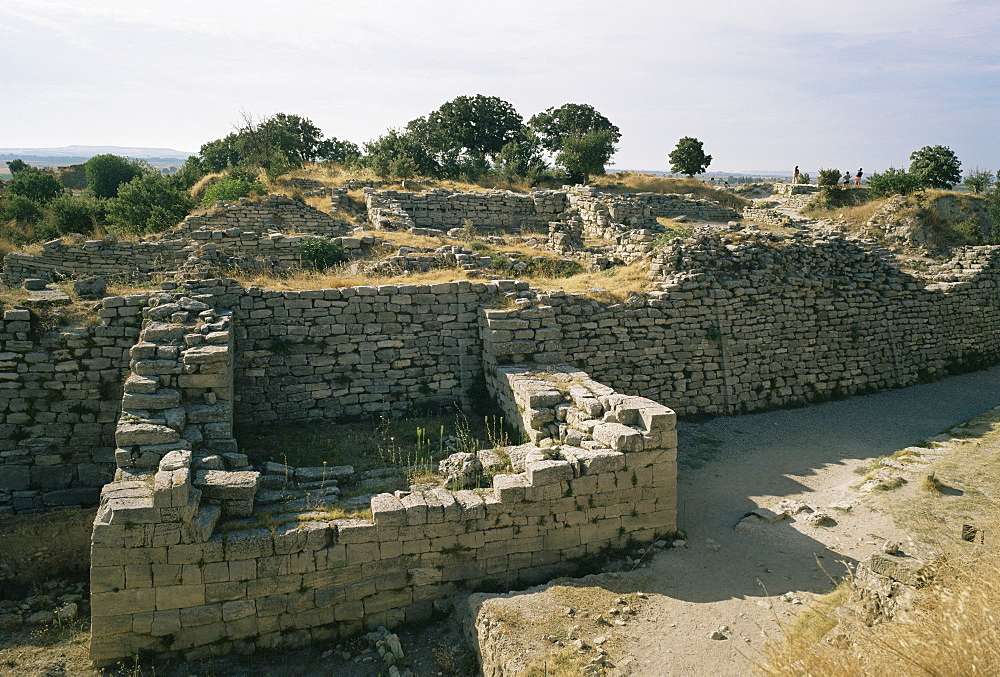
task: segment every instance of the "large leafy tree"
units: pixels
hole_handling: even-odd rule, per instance
[[[85,173],[89,192],[97,198],[116,198],[120,186],[150,170],[147,165],[141,161],[110,154],[92,156],[85,164]]]
[[[361,150],[357,145],[350,141],[337,139],[336,137],[331,137],[320,144],[317,152],[320,159],[346,165],[351,165],[357,162],[361,157]]]
[[[494,159],[506,144],[519,138],[524,122],[511,103],[497,97],[478,94],[472,97],[461,96],[443,104],[426,118],[434,140],[443,146],[442,151],[465,151]]]
[[[199,151],[202,168],[207,172],[220,172],[231,166],[239,164],[241,158],[237,146],[238,134],[232,133],[220,139],[210,141],[202,145]]]
[[[11,161],[6,162],[9,170],[12,176],[17,174],[31,167],[21,159],[18,158]]]
[[[51,173],[28,167],[17,172],[8,184],[9,192],[15,195],[19,195],[40,204],[45,204],[63,194],[65,189]]]
[[[712,161],[712,156],[704,154],[703,142],[693,137],[685,137],[680,139],[675,148],[669,155],[672,172],[685,174],[690,177],[704,172]]]
[[[518,137],[504,145],[495,160],[496,167],[501,175],[508,179],[516,177],[523,177],[532,183],[546,167],[546,163],[542,155],[542,147],[539,139],[528,127],[522,127]]]
[[[414,133],[390,129],[386,134],[365,144],[365,156],[363,161],[365,165],[381,176],[395,176],[399,178],[407,178],[415,174],[434,176],[438,173],[439,165],[431,153],[431,151]]]
[[[590,131],[586,133],[568,136],[563,140],[562,149],[556,156],[556,162],[569,172],[573,180],[581,180],[585,185],[591,176],[605,173],[605,164],[615,151],[613,133],[607,129]]]
[[[563,150],[564,141],[571,137],[579,137],[595,131],[607,131],[612,145],[620,140],[621,132],[609,119],[588,104],[567,103],[557,108],[551,107],[544,111],[535,115],[529,120],[528,125],[539,137],[544,148],[554,154]]]
[[[961,163],[954,152],[947,146],[936,145],[934,146],[925,146],[909,155],[911,162],[909,171],[920,178],[924,186],[943,189],[949,189],[962,180]]]

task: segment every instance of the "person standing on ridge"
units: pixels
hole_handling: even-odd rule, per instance
[[[855,178],[855,185],[858,186],[860,185],[862,176],[863,176],[863,172],[862,168],[859,168]]]
[[[849,171],[845,171],[843,174],[843,184],[845,188],[850,186],[851,180],[851,176]]]
[[[794,186],[794,184],[798,184],[800,175],[799,168],[798,166],[795,166],[793,173],[793,180],[792,182]]]

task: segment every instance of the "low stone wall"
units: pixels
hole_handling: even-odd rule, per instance
[[[443,487],[411,486],[411,491],[375,495],[370,500],[371,520],[335,519],[313,509],[307,496],[299,512],[283,514],[255,503],[264,479],[256,470],[196,470],[210,459],[178,440],[152,468],[136,462],[136,451],[118,456],[126,465],[102,492],[101,506],[94,524],[91,556],[91,657],[99,665],[144,652],[183,651],[190,659],[225,652],[250,643],[258,647],[294,646],[358,632],[363,627],[393,626],[431,617],[435,601],[478,584],[516,587],[565,571],[568,561],[622,545],[628,540],[649,541],[676,528],[676,439],[673,412],[641,398],[622,397],[565,367],[567,389],[589,384],[590,392],[602,394],[603,406],[607,407],[600,422],[566,405],[567,423],[576,432],[557,448],[549,437],[542,448],[533,444],[490,452],[494,458],[506,454],[511,470],[493,475],[490,488],[450,491]],[[537,405],[531,380],[510,366],[493,380],[500,402],[526,399]],[[182,324],[190,318],[174,316],[172,305],[185,315],[183,298],[153,307],[142,337],[151,338],[167,329],[156,315],[171,310],[171,319]],[[172,364],[203,364],[198,343],[166,360]],[[226,516],[249,516],[250,520],[227,522]],[[299,477],[301,470],[286,469],[286,475]],[[161,388],[152,397],[166,397]]]
[[[0,515],[96,504],[100,487],[112,478],[114,464],[114,431],[121,403],[121,383],[128,368],[128,350],[137,340],[141,310],[146,300],[144,295],[105,298],[100,304],[98,325],[45,329],[45,311],[25,308],[5,308],[0,323]]]
[[[778,226],[786,226],[793,223],[793,219],[787,215],[772,209],[762,208],[748,208],[743,209],[743,219],[753,222],[767,225]]]
[[[709,200],[697,199],[675,194],[639,193],[627,196],[648,205],[651,216],[671,218],[682,215],[708,221],[723,221],[738,220],[742,217],[739,212]]]
[[[283,271],[303,267],[300,245],[304,241],[321,237],[314,235],[286,235],[276,232],[265,235],[233,227],[226,230],[200,230],[189,232],[186,239],[141,240],[137,241],[95,240],[76,245],[59,238],[45,243],[40,254],[11,253],[4,257],[3,282],[14,287],[30,276],[52,280],[98,276],[113,280],[147,280],[158,274],[195,274],[206,270],[232,268],[243,270]],[[360,255],[381,242],[372,236],[352,237],[344,236],[329,238],[334,242],[342,244],[349,254]]]
[[[232,228],[260,232],[272,230],[284,233],[305,233],[327,236],[348,235],[353,225],[284,195],[272,194],[258,201],[241,198],[233,203],[222,201],[203,214],[188,216],[178,225],[166,233],[165,237],[181,237],[188,233],[207,230],[226,230]]]
[[[423,193],[365,190],[370,222],[375,229],[396,229],[412,227],[434,228],[440,230],[461,227],[467,219],[477,227],[487,231],[499,228],[510,229],[544,229],[548,223],[565,210],[568,205],[565,192],[559,191],[534,191],[529,195],[503,191],[492,191],[481,193],[456,193],[445,190],[435,190]]]

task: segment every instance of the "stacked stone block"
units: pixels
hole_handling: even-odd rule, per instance
[[[232,349],[231,314],[218,312],[203,301],[185,296],[161,293],[152,295],[150,307],[145,310],[147,320],[137,343],[130,349],[131,373],[125,383],[121,415],[116,430],[116,460],[119,468],[149,470],[157,468],[165,454],[180,450],[195,452],[198,458],[237,451],[233,437],[232,370]]]
[[[648,206],[652,217],[659,217],[672,218],[678,216],[685,216],[707,221],[725,222],[741,219],[740,213],[713,201],[701,199],[695,199],[689,196],[673,194],[645,193],[638,193],[628,196]]]
[[[489,191],[482,193],[455,193],[445,190],[437,190],[421,193],[385,190],[381,191],[365,190],[370,224],[377,229],[433,228],[442,231],[461,226],[468,219],[476,228],[488,231],[495,229],[544,229],[547,222],[567,208],[565,198],[552,191],[536,191],[528,195],[504,191]]]
[[[100,487],[111,478],[114,467],[114,429],[121,403],[120,385],[128,366],[128,349],[136,340],[144,295],[134,295],[107,298],[98,304],[99,321],[93,326],[70,326],[46,329],[43,309],[4,307],[0,321],[0,515],[16,512],[27,513],[66,507],[95,505]]]
[[[276,232],[264,234],[233,227],[225,230],[196,230],[187,234],[187,239],[166,239],[151,241],[136,241],[96,240],[77,245],[58,239],[45,243],[40,254],[9,253],[4,259],[3,282],[14,287],[30,276],[46,279],[79,278],[97,275],[114,280],[147,280],[153,275],[189,275],[219,268],[234,268],[246,270],[286,271],[303,267],[300,248],[302,242],[320,237],[315,235],[286,235]],[[344,246],[349,255],[361,256],[380,244],[380,240],[371,236],[352,237],[340,236],[329,239]]]
[[[522,447],[518,469],[494,476],[491,488],[453,492],[441,487],[377,495],[370,500],[372,520],[326,519],[323,513],[269,514],[270,528],[255,528],[250,520],[227,522],[191,481],[191,455],[177,450],[163,457],[156,471],[120,471],[115,483],[106,486],[94,528],[91,571],[92,617],[91,659],[101,665],[142,652],[184,652],[188,658],[201,658],[247,647],[276,648],[341,637],[368,628],[427,620],[435,610],[435,602],[465,588],[485,583],[513,587],[537,582],[566,569],[567,561],[623,545],[630,538],[646,542],[675,529],[675,448],[669,409],[643,406],[619,406],[623,421],[633,412],[632,420],[585,447]]]
[[[306,233],[325,236],[339,236],[348,234],[353,227],[349,222],[343,221],[303,203],[279,194],[272,194],[258,201],[241,198],[233,203],[222,201],[203,214],[189,216],[165,235],[172,237],[182,236],[193,231],[239,229],[249,231],[263,232],[274,230],[284,233]]]

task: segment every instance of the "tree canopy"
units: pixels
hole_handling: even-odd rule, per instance
[[[9,170],[12,176],[16,175],[20,172],[31,167],[21,159],[19,158],[14,159],[14,160],[6,162]]]
[[[28,167],[17,172],[8,184],[10,193],[24,197],[40,204],[44,204],[63,194],[65,189],[51,173],[41,171],[35,168]]]
[[[119,188],[118,197],[110,202],[108,218],[111,223],[128,232],[141,233],[160,231],[175,225],[186,216],[194,205],[192,198],[185,192],[177,189],[164,177],[157,173],[146,173],[133,179]]]
[[[954,152],[949,147],[938,145],[933,146],[925,146],[909,155],[911,162],[909,171],[920,178],[924,186],[943,189],[949,189],[962,180],[961,163]]]
[[[521,117],[510,103],[495,96],[477,95],[473,97],[461,96],[443,104],[426,118],[434,139],[445,147],[439,150],[465,151],[494,159],[508,142],[517,140],[524,124]]]
[[[589,104],[568,103],[556,108],[552,107],[531,117],[527,125],[539,136],[544,149],[556,153],[563,150],[564,141],[570,137],[579,137],[595,131],[608,131],[611,145],[617,143],[621,137],[621,132],[610,120]]]
[[[148,171],[148,167],[144,162],[110,154],[92,156],[85,164],[85,173],[87,181],[87,190],[97,198],[116,198],[120,186]]]
[[[994,182],[994,176],[992,171],[988,170],[981,170],[977,167],[973,170],[971,170],[964,180],[964,184],[968,187],[976,194],[983,192]]]
[[[584,184],[588,183],[591,175],[597,175],[605,173],[605,165],[616,150],[614,146],[614,134],[609,130],[594,130],[581,134],[570,135],[563,140],[562,149],[556,157],[556,162],[565,168],[570,173],[573,180],[581,180]]]
[[[712,156],[704,153],[703,142],[693,137],[684,136],[680,139],[675,148],[669,155],[672,172],[685,174],[690,177],[704,172],[712,161]]]

